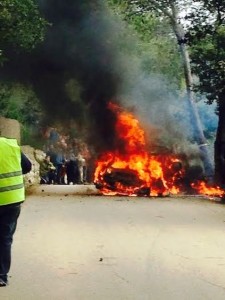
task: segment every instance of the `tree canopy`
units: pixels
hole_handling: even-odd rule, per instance
[[[146,2],[142,1],[126,1],[110,0],[108,1],[115,13],[119,15],[125,20],[129,27],[135,31],[137,35],[139,47],[139,56],[142,55],[144,71],[148,73],[163,74],[170,83],[174,83],[179,87],[183,86],[183,76],[182,65],[179,54],[177,42],[172,31],[169,21],[165,18],[159,18],[155,10],[145,10],[142,6]]]
[[[187,35],[188,40],[191,50],[192,67],[194,72],[198,77],[199,81],[196,88],[207,97],[209,103],[215,100],[219,101],[223,99],[225,100],[225,7],[221,0],[203,0],[197,2],[200,4],[186,17],[190,22],[190,26]]]
[[[12,48],[19,50],[23,49],[28,50],[33,49],[39,42],[43,41],[44,37],[45,30],[47,23],[40,15],[37,4],[32,0],[0,0],[0,64],[7,58],[8,51]]]

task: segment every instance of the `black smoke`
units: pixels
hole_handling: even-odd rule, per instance
[[[81,105],[73,101],[66,91],[66,85],[70,80],[75,79],[79,84],[81,88],[81,94],[82,108],[85,107],[86,120],[89,119],[89,141],[96,146],[98,150],[113,148],[115,144],[114,128],[115,116],[108,108],[108,102],[116,99],[118,90],[121,82],[120,71],[116,62],[116,55],[115,46],[111,39],[113,35],[113,30],[108,21],[106,10],[101,0],[39,0],[39,5],[42,16],[51,24],[48,27],[44,42],[33,51],[25,54],[11,50],[11,57],[2,70],[2,78],[13,79],[24,83],[31,84],[41,103],[46,113],[49,123],[55,119],[60,120],[77,120],[82,123]]]

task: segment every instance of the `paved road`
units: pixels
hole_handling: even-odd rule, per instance
[[[23,207],[14,242],[10,284],[7,288],[0,288],[0,299],[15,300],[169,300],[204,300],[208,299],[225,300],[225,206],[214,202],[196,198],[160,198],[156,199],[75,195],[67,194],[63,191],[54,195],[44,192],[39,195],[29,195]]]

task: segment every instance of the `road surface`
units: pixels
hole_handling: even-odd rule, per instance
[[[78,195],[67,192],[66,187],[60,192],[60,187],[52,187],[52,191],[41,190],[27,197],[27,201],[24,203],[13,245],[13,259],[10,274],[10,285],[0,289],[0,299],[13,300],[174,300],[208,300],[225,300],[225,206],[217,202],[202,199],[198,197],[166,198],[107,197],[96,195]]]

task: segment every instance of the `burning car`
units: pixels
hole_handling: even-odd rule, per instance
[[[224,191],[218,187],[208,187],[204,179],[203,171],[200,166],[191,167],[185,159],[185,157],[180,157],[172,153],[157,153],[148,149],[144,131],[141,127],[139,122],[132,113],[122,109],[116,104],[110,103],[109,106],[116,116],[116,121],[115,128],[120,146],[116,149],[102,153],[97,162],[94,179],[95,185],[103,194],[108,195],[148,196],[163,196],[171,194],[187,193],[198,193],[219,196],[223,195]]]

